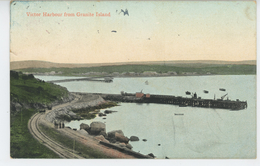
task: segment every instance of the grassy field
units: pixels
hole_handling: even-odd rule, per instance
[[[11,70],[10,81],[10,90],[11,100],[14,101],[24,102],[31,103],[38,103],[47,104],[52,102],[56,100],[61,100],[63,96],[64,97],[67,96],[69,92],[68,93],[67,89],[58,85],[53,84],[44,82],[45,81],[38,80],[32,75],[27,75],[20,73],[12,71]]]
[[[197,74],[204,75],[208,73],[210,73],[216,75],[243,75],[256,74],[256,65],[229,64],[191,64],[193,65],[185,64],[178,64],[174,65],[129,65],[107,66],[93,67],[71,68],[35,68],[21,69],[18,71],[29,72],[37,72],[41,73],[55,71],[56,73],[61,72],[63,73],[59,75],[77,75],[82,73],[93,72],[105,72],[110,73],[117,72],[121,73],[126,72],[131,72],[142,73],[146,71],[154,71],[158,73],[167,73],[168,71],[172,71],[181,74],[184,72],[196,72]]]
[[[72,139],[61,135],[59,132],[52,128],[49,128],[41,124],[40,125],[40,129],[47,135],[53,139],[57,142],[58,142],[63,145],[69,148],[81,153],[80,155],[83,157],[88,158],[108,158],[107,156],[96,150],[85,146],[79,142],[75,141]]]
[[[13,158],[59,158],[59,156],[49,149],[40,143],[35,139],[33,137],[30,133],[28,129],[28,122],[31,116],[37,112],[33,109],[24,109],[24,110],[14,115],[11,115],[10,130],[10,135],[11,133],[10,140],[10,156]]]

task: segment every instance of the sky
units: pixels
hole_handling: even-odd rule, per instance
[[[152,61],[193,60],[218,60],[231,61],[256,60],[256,6],[255,2],[237,1],[229,2],[225,1],[213,2],[183,2],[179,1],[153,2],[140,2],[136,1],[120,2],[96,2],[71,2],[67,1],[59,2],[21,2],[17,1],[12,3],[10,7],[11,11],[10,26],[10,61],[39,60],[62,63],[98,63],[121,62]],[[52,13],[61,13],[62,17],[49,17],[43,16],[43,12]],[[85,13],[93,13],[94,17],[77,17],[76,12]],[[110,17],[97,17],[95,12],[110,13]],[[64,16],[65,11],[67,13],[74,13],[75,17],[70,17]],[[40,13],[40,16],[28,16],[29,13]],[[121,9],[128,10],[129,15],[124,15]]]

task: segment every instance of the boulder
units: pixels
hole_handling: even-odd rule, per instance
[[[90,134],[95,135],[101,134],[99,133],[102,131],[106,132],[106,125],[104,123],[100,122],[92,122],[90,125]]]
[[[122,130],[114,130],[109,132],[108,133],[108,137],[111,138],[115,138],[115,133],[116,133],[120,134],[124,136],[124,134]]]
[[[121,147],[126,147],[126,144],[124,143],[119,143],[118,145]]]
[[[104,113],[107,114],[111,113],[113,112],[109,110],[105,110]]]
[[[106,139],[107,137],[107,133],[104,131],[102,131],[98,134],[104,136]]]
[[[136,136],[131,136],[130,139],[130,141],[139,141],[139,138]]]
[[[126,144],[126,147],[131,150],[133,148],[131,144],[127,143],[129,144]]]
[[[147,155],[153,158],[155,158],[154,154],[152,153],[150,153]]]
[[[87,131],[89,131],[90,128],[88,124],[82,123],[80,125],[80,130],[83,129]]]
[[[22,109],[22,105],[16,102],[11,102],[11,111],[16,112],[17,111],[21,111]]]
[[[100,116],[98,117],[106,116],[106,114],[102,113],[97,114]]]
[[[105,139],[103,135],[99,135],[95,137],[93,137],[97,140],[102,141],[108,143],[109,143],[109,141]]]
[[[112,143],[116,143],[116,139],[114,138],[108,140],[110,141],[108,142]]]
[[[76,132],[78,132],[82,135],[87,136],[89,136],[88,132],[86,130],[82,129],[81,129]]]
[[[118,111],[106,110],[104,112],[105,114],[109,114],[115,112],[116,112]]]
[[[125,136],[116,132],[115,135],[115,139],[120,142],[127,143],[129,142],[129,139],[125,137]]]

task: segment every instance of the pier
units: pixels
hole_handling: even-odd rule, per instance
[[[93,81],[102,82],[109,83],[113,82],[113,78],[111,77],[87,77],[85,78],[69,79],[56,80],[48,81],[46,82],[53,83],[58,83],[65,82],[80,81]]]
[[[218,99],[201,99],[200,97],[194,96],[188,98],[188,97],[177,96],[167,95],[145,94],[143,93],[129,93],[121,92],[121,94],[112,94],[94,93],[90,93],[94,95],[99,95],[106,100],[114,101],[118,102],[122,102],[143,103],[150,103],[163,104],[167,104],[176,105],[180,107],[194,107],[211,108],[226,109],[235,110],[239,110],[246,109],[247,107],[247,101],[240,101],[239,99],[235,100],[230,100],[228,99],[224,100],[224,98]],[[82,94],[84,93],[80,93],[78,94]]]

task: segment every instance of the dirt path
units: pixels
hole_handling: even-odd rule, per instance
[[[71,149],[65,147],[56,142],[44,134],[39,128],[39,123],[40,123],[46,126],[54,128],[53,124],[45,120],[45,115],[55,109],[68,106],[69,105],[77,102],[81,100],[81,96],[79,95],[73,94],[77,97],[74,100],[68,103],[61,104],[54,107],[50,110],[46,111],[46,113],[37,113],[33,116],[31,118],[28,123],[28,127],[31,134],[39,141],[59,155],[60,157],[65,158],[84,158],[80,156],[79,157],[78,152],[76,152]],[[134,158],[136,157],[121,152],[117,150],[107,147],[98,143],[100,142],[92,137],[94,136],[84,136],[79,133],[78,132],[68,128],[64,128],[62,129],[55,129],[58,130],[62,135],[72,138],[70,139],[74,139],[79,142],[86,146],[96,150],[106,155],[107,156],[114,158]]]

